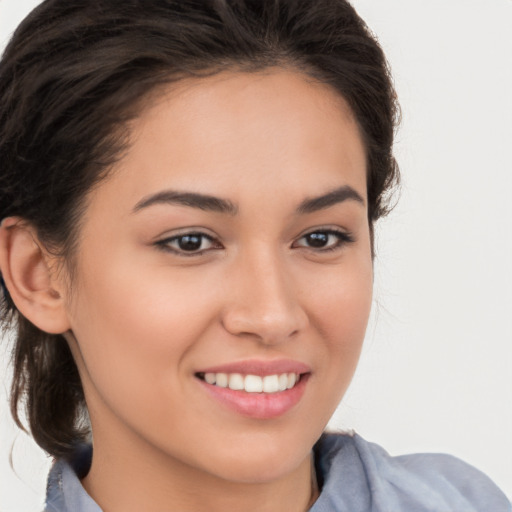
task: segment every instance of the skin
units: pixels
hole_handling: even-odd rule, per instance
[[[372,261],[367,211],[365,150],[355,121],[345,101],[330,88],[293,71],[276,69],[255,74],[224,73],[205,79],[181,82],[158,94],[132,124],[132,145],[110,176],[91,192],[81,228],[76,273],[71,295],[63,272],[53,275],[69,330],[66,334],[81,375],[93,428],[94,452],[91,470],[82,484],[105,511],[249,511],[306,510],[314,496],[311,490],[311,450],[346,390],[356,369],[370,309],[372,292]],[[206,392],[195,374],[200,369],[243,360],[271,361],[286,358],[306,364],[311,370],[301,401],[284,414],[272,419],[249,418],[223,406]],[[237,213],[215,212],[181,204],[159,202],[136,209],[148,197],[169,190],[206,194],[230,201]],[[296,211],[303,201],[326,194],[341,187],[350,187],[362,200],[350,198],[312,212]],[[179,251],[177,235],[205,232],[200,252],[191,255]],[[327,235],[326,247],[312,247],[307,233],[324,233],[332,229],[343,235]]]

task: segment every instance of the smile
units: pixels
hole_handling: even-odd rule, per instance
[[[224,388],[228,388],[235,391],[244,391],[248,393],[276,393],[288,390],[294,388],[300,380],[300,374],[296,373],[284,373],[262,376],[248,374],[244,375],[239,373],[200,373],[196,375],[210,385]]]

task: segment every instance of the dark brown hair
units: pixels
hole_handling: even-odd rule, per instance
[[[34,226],[42,243],[70,262],[77,243],[77,234],[87,192],[107,174],[112,163],[121,157],[126,138],[127,121],[137,115],[141,100],[158,85],[188,77],[201,76],[231,69],[250,72],[277,66],[291,67],[331,86],[349,103],[362,133],[367,151],[368,218],[372,231],[374,222],[388,211],[387,196],[399,173],[391,151],[398,110],[388,66],[379,44],[347,0],[46,0],[21,23],[6,49],[0,64],[0,219],[18,215]],[[66,456],[87,434],[87,424],[80,420],[86,407],[78,372],[64,337],[42,332],[18,312],[3,284],[2,323],[15,329],[11,410],[19,426],[19,406],[24,403],[32,435],[42,448],[54,456]]]

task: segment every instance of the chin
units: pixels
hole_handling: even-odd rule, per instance
[[[298,441],[294,443],[281,443],[269,441],[265,446],[246,446],[245,448],[231,447],[228,455],[225,451],[216,458],[218,462],[213,469],[210,463],[210,471],[218,477],[231,482],[251,484],[261,484],[279,480],[299,469],[303,463],[309,464],[309,457],[312,446],[305,447]]]

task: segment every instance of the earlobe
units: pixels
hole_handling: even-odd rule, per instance
[[[3,220],[0,226],[0,268],[4,282],[14,303],[22,315],[43,331],[55,334],[61,334],[70,328],[64,305],[62,292],[64,288],[51,270],[50,257],[38,239],[34,228],[22,219],[15,217],[10,217]]]

